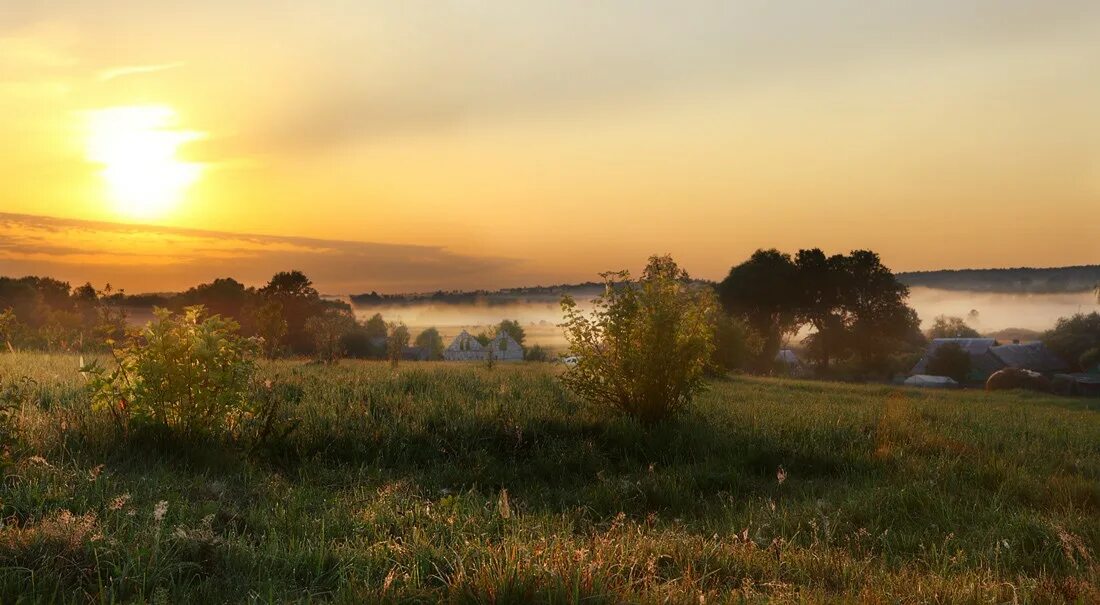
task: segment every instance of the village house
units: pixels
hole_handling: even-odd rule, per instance
[[[443,352],[443,360],[454,361],[485,361],[491,353],[495,361],[522,361],[524,356],[522,346],[506,332],[500,331],[488,344],[483,345],[473,336],[464,329]]]
[[[1066,370],[1066,364],[1041,342],[1001,344],[990,338],[939,338],[932,340],[924,354],[911,371],[910,375],[925,375],[928,363],[938,349],[947,344],[952,343],[957,345],[971,357],[971,368],[966,382],[983,382],[993,373],[1005,368],[1014,368],[1030,370],[1048,376]]]

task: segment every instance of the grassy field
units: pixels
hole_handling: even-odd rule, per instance
[[[344,362],[332,368],[289,361],[262,366],[266,378],[302,387],[300,402],[285,407],[280,425],[295,429],[258,451],[231,444],[185,442],[166,436],[120,442],[107,417],[89,411],[74,357],[0,354],[0,393],[14,407],[10,424],[18,438],[4,473],[0,543],[0,602],[75,601],[231,602],[332,600],[339,602],[717,602],[736,601],[983,602],[1100,602],[1100,402],[1015,393],[947,392],[769,379],[736,378],[714,382],[688,414],[651,430],[591,409],[560,388],[552,366],[405,364],[395,371],[380,363]]]

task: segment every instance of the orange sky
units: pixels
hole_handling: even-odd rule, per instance
[[[757,247],[878,250],[894,269],[1100,263],[1100,112],[1100,5],[1091,1],[1048,2],[1009,0],[718,2],[374,2],[323,0],[307,3],[117,0],[99,3],[15,3],[0,15],[0,213],[31,216],[0,218],[0,272],[116,273],[133,290],[183,286],[210,273],[223,236],[179,238],[177,228],[262,235],[265,263],[216,265],[218,270],[267,271],[270,259],[321,267],[319,248],[341,251],[320,286],[358,289],[500,286],[591,279],[598,270],[639,266],[650,253],[669,252],[700,277],[718,278]],[[150,224],[121,251],[104,242],[121,231],[80,221]],[[146,270],[178,253],[177,274]]]

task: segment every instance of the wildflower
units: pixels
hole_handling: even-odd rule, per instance
[[[783,467],[779,466],[777,470],[777,474],[776,475],[779,484],[783,484],[787,477],[787,473]]]
[[[109,510],[116,511],[121,510],[130,499],[131,498],[130,494],[123,494],[114,498],[108,506]]]
[[[89,481],[95,481],[102,472],[105,467],[105,464],[99,464],[89,471]]]
[[[153,514],[154,520],[158,523],[162,522],[167,512],[168,508],[168,503],[165,499],[157,503],[154,508]]]

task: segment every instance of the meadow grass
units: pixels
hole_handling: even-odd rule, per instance
[[[742,377],[716,380],[684,415],[652,428],[592,409],[561,388],[551,365],[407,363],[392,371],[385,363],[345,361],[330,367],[285,360],[262,365],[260,374],[293,394],[280,409],[276,436],[260,448],[149,435],[123,441],[108,417],[90,411],[75,356],[0,354],[0,386],[15,435],[0,497],[0,602],[231,602],[256,601],[573,603],[664,602],[1100,602],[1100,402],[1021,393],[935,392],[890,387]]]

